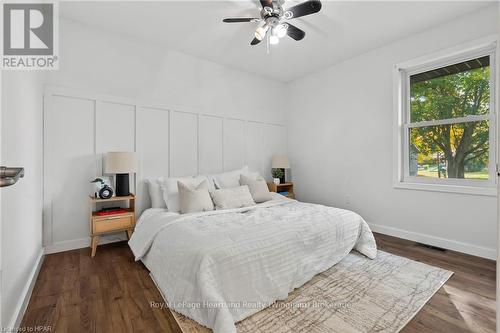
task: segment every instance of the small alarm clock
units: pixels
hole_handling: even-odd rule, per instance
[[[113,191],[111,187],[107,185],[105,185],[99,190],[98,194],[101,199],[110,199],[113,195]]]
[[[94,187],[93,196],[97,198],[98,197],[102,199],[111,199],[114,193],[113,190],[109,184],[110,182],[109,178],[105,177],[100,177],[102,178],[97,178],[90,182],[94,184]]]

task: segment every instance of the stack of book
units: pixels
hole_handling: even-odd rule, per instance
[[[126,209],[118,207],[112,207],[110,208],[104,208],[101,210],[95,213],[98,216],[104,216],[120,214],[126,213],[127,211]]]

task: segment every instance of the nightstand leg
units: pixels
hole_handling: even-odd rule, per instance
[[[127,231],[126,229],[127,237],[129,239],[129,241],[132,235],[133,231],[132,229],[128,229]]]
[[[94,257],[96,253],[96,249],[98,244],[99,238],[99,237],[97,234],[96,236],[92,236],[91,247],[92,248],[91,257]]]

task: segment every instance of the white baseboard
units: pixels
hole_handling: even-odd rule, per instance
[[[45,254],[49,254],[67,251],[84,248],[90,247],[90,236],[85,238],[77,239],[59,242],[48,245],[45,246]],[[111,234],[107,235],[103,235],[99,241],[99,245],[105,244],[127,240],[126,236],[119,234]]]
[[[475,245],[447,239],[439,237],[423,234],[391,227],[373,224],[370,224],[370,228],[375,232],[413,241],[443,248],[476,256],[494,260],[497,258],[497,249],[488,248]]]
[[[30,298],[43,262],[44,254],[43,247],[39,253],[36,259],[35,264],[24,287],[13,315],[9,324],[8,328],[16,328],[20,327],[23,318],[26,310],[29,303]]]

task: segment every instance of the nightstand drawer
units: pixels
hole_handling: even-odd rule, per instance
[[[274,182],[269,182],[268,185],[269,191],[274,192],[276,192],[283,195],[288,198],[293,199],[295,198],[294,191],[294,186],[292,182],[287,182],[278,184],[272,183]]]
[[[133,215],[126,215],[124,216],[113,216],[105,217],[97,219],[94,219],[93,224],[93,234],[99,233],[108,232],[116,230],[121,230],[133,227]]]

